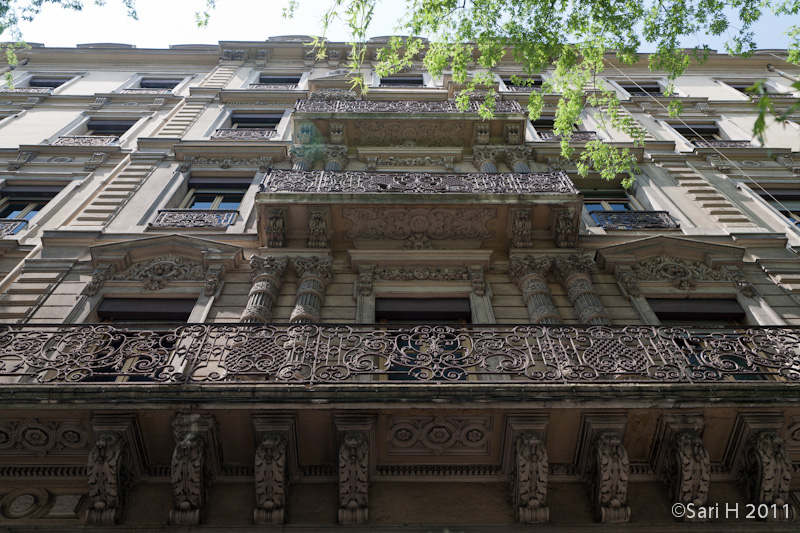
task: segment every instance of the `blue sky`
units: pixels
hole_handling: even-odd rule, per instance
[[[288,0],[218,0],[218,8],[214,11],[208,28],[197,29],[193,13],[204,6],[205,0],[137,0],[139,22],[129,19],[120,0],[108,0],[105,7],[95,6],[91,0],[85,0],[87,5],[82,13],[70,12],[48,4],[35,21],[21,26],[25,40],[52,46],[71,47],[81,43],[111,42],[133,44],[140,48],[165,48],[172,44],[215,44],[221,40],[261,41],[270,36],[321,34],[320,16],[332,0],[300,0],[300,9],[292,21],[281,18],[281,12]],[[755,28],[759,48],[785,48],[787,42],[783,32],[790,22],[789,17],[779,18],[769,16]],[[403,11],[404,4],[396,0],[381,2],[375,14],[371,36],[393,35],[396,21]],[[345,26],[339,23],[328,32],[329,40],[346,42],[348,36]],[[684,43],[688,48],[708,39],[697,37]],[[722,41],[711,41],[709,45],[721,51],[725,50]]]

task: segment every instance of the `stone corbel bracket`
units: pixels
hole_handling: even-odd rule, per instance
[[[782,414],[770,413],[739,413],[725,453],[724,464],[734,476],[748,503],[757,506],[766,505],[769,510],[765,519],[769,521],[793,521],[797,512],[792,505],[789,493],[792,469],[792,464],[781,435],[784,419]]]
[[[19,151],[16,159],[8,161],[7,166],[8,171],[14,171],[18,170],[25,164],[29,162],[35,158],[37,154],[36,152],[28,151]]]
[[[171,480],[173,491],[174,506],[169,515],[170,525],[197,525],[202,523],[209,500],[212,486],[222,467],[222,454],[217,423],[212,415],[202,414],[177,414],[171,423],[176,444],[171,461]]]
[[[147,465],[138,421],[135,415],[99,415],[92,418],[91,423],[96,441],[90,452],[87,466],[90,504],[86,514],[86,524],[111,526],[122,522],[130,493],[134,487],[143,476]]]
[[[368,495],[369,477],[375,473],[375,417],[367,415],[363,416],[334,416],[333,419],[337,451],[339,479],[339,524],[347,524],[366,523],[368,519]]]
[[[588,484],[596,521],[603,523],[613,523],[628,522],[632,513],[627,504],[628,481],[630,466],[627,453],[622,443],[627,421],[625,414],[586,414],[583,419],[577,447],[575,462],[578,472]]]
[[[546,504],[549,467],[546,448],[549,415],[514,415],[507,418],[505,436],[504,466],[507,470],[516,519],[521,523],[543,523],[549,521],[549,509]]]
[[[577,246],[578,235],[579,231],[579,220],[580,214],[578,210],[573,207],[565,208],[552,208],[551,225],[553,238],[557,247],[562,248],[573,248]]]
[[[677,415],[665,414],[661,416],[651,452],[650,462],[654,472],[663,485],[672,503],[685,505],[692,503],[698,509],[707,505],[711,469],[708,453],[702,442],[704,423],[702,416],[698,414],[681,414]],[[694,519],[683,517],[678,519],[685,521],[707,521],[707,517],[701,518],[698,513]]]
[[[298,453],[296,431],[296,417],[292,415],[254,415],[252,419],[256,449],[254,474],[256,494],[256,507],[254,511],[254,524],[282,524],[285,520],[285,512],[288,502],[288,490],[290,481],[298,471]]]

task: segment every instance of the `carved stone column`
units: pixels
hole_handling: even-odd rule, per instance
[[[549,510],[546,505],[547,489],[547,481],[549,465],[545,446],[541,437],[537,432],[525,431],[517,436],[514,446],[514,461],[511,479],[513,501],[517,518],[520,523],[540,523],[549,521]]]
[[[623,445],[619,434],[611,431],[599,432],[593,442],[587,475],[596,520],[605,523],[629,522],[631,514],[630,507],[626,506],[629,471],[630,467],[627,453]]]
[[[512,255],[510,259],[510,274],[513,280],[519,287],[522,292],[523,300],[527,306],[530,320],[532,324],[556,324],[561,322],[561,318],[553,302],[546,277],[552,265],[551,259],[547,257],[536,257],[529,255],[524,257]]]
[[[299,257],[293,261],[299,278],[295,306],[290,317],[290,323],[301,323],[318,322],[320,318],[321,307],[324,296],[325,288],[332,279],[332,258],[323,258],[316,256],[310,257]]]
[[[654,472],[662,483],[672,503],[686,505],[692,502],[696,508],[706,507],[710,482],[710,459],[702,441],[703,420],[700,414],[685,414],[675,415],[665,414],[660,418],[651,462]],[[684,516],[678,519],[686,521],[707,521],[698,517],[691,519]]]
[[[611,317],[599,298],[590,276],[591,271],[595,262],[587,256],[574,254],[567,257],[557,257],[554,261],[555,271],[561,284],[565,287],[569,299],[578,314],[580,322],[584,324],[607,325],[612,323]]]
[[[325,171],[341,171],[346,167],[347,161],[347,146],[330,146],[325,149],[324,155],[325,161]]]
[[[339,524],[346,524],[365,523],[368,518],[369,449],[366,432],[351,431],[344,434],[339,447],[339,494],[340,498],[339,513]]]
[[[170,511],[169,519],[170,525],[197,525],[201,523],[210,497],[211,487],[220,470],[222,463],[218,441],[218,432],[215,419],[210,415],[178,414],[172,422],[173,432],[176,443],[171,462],[171,479],[173,490],[174,508]]]
[[[86,524],[91,525],[114,525],[121,522],[131,487],[132,477],[130,451],[121,434],[116,432],[105,432],[99,434],[96,442],[89,455],[88,468],[90,508],[86,511]]]
[[[790,502],[789,491],[791,481],[792,465],[782,439],[779,434],[768,430],[758,432],[749,438],[736,474],[737,481],[745,494],[748,502],[758,507],[762,505],[768,506],[766,521],[794,521],[795,511]]]
[[[313,167],[313,162],[317,152],[316,147],[304,146],[294,146],[289,151],[293,165],[292,170],[309,170]]]
[[[273,256],[260,257],[253,255],[250,261],[250,265],[255,271],[246,307],[241,318],[242,323],[269,323],[272,316],[272,307],[278,297],[284,271],[288,261],[288,257],[277,258]]]
[[[475,147],[473,151],[474,155],[473,160],[474,165],[479,168],[480,172],[491,173],[497,173],[498,171],[496,164],[497,150],[492,148]]]
[[[254,523],[259,524],[281,524],[284,520],[284,511],[286,504],[286,492],[287,484],[286,475],[287,445],[286,438],[279,433],[265,433],[262,437],[256,450],[254,471],[256,494],[256,508],[254,512]]]
[[[509,166],[513,172],[530,173],[530,168],[528,162],[528,157],[530,153],[530,150],[525,148],[510,148],[506,151],[506,155]]]

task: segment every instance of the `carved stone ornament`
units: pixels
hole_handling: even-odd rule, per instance
[[[201,521],[201,514],[207,505],[212,482],[206,441],[200,433],[191,432],[183,435],[177,443],[172,458],[171,466],[174,506],[169,515],[170,525],[198,525]]]
[[[266,246],[269,248],[277,248],[284,247],[286,243],[285,228],[285,208],[269,208],[267,216],[267,220],[265,230]]]
[[[17,157],[17,158],[8,162],[7,167],[9,171],[14,171],[18,170],[26,163],[30,161],[36,157],[37,153],[29,151],[19,151]]]
[[[374,279],[388,281],[448,281],[469,280],[469,273],[467,269],[458,269],[431,267],[423,267],[401,268],[382,268],[374,271]]]
[[[710,166],[715,169],[723,173],[729,173],[731,169],[730,165],[727,161],[723,163],[723,160],[720,155],[712,154],[705,157]]]
[[[513,247],[520,248],[529,248],[533,247],[532,232],[532,223],[529,209],[517,209],[512,211],[511,243]]]
[[[627,453],[618,434],[613,432],[602,432],[595,438],[592,446],[588,472],[587,473],[595,518],[602,523],[610,523],[629,522],[631,514],[630,507],[626,506],[628,486],[628,479],[630,467]]]
[[[295,306],[290,316],[290,322],[297,323],[319,322],[325,288],[330,282],[332,278],[332,258],[313,256],[311,257],[299,257],[295,259],[294,264],[299,279],[296,296]]]
[[[374,275],[374,265],[361,265],[359,268],[359,272],[358,279],[356,283],[356,288],[357,294],[360,294],[364,296],[372,295]]]
[[[414,166],[431,167],[444,166],[446,170],[450,171],[454,168],[453,161],[453,157],[443,157],[433,158],[428,156],[422,157],[401,157],[387,156],[385,157],[377,157],[375,161],[376,166],[387,166],[391,167]]]
[[[784,166],[789,170],[795,174],[800,173],[800,162],[795,162],[792,156],[786,155],[776,156],[776,162]]]
[[[487,286],[484,274],[483,267],[477,266],[479,267],[469,267],[468,269],[473,293],[479,296],[484,296],[487,290]]]
[[[630,274],[626,274],[624,285],[629,292],[633,296],[639,293],[639,288],[634,288],[634,283],[641,281],[667,281],[677,289],[689,291],[695,289],[697,281],[732,281],[747,297],[755,294],[754,289],[744,278],[743,274],[737,270],[730,271],[722,267],[713,268],[701,261],[695,261],[678,258],[665,254],[655,257],[641,261],[631,266]],[[636,294],[631,293],[632,289]]]
[[[204,296],[212,296],[216,291],[221,279],[222,273],[220,269],[209,269],[206,275],[204,287]]]
[[[273,256],[261,257],[253,255],[250,261],[251,268],[255,271],[246,307],[240,321],[248,323],[269,323],[272,317],[272,308],[278,297],[284,271],[288,263],[288,257],[277,258]]]
[[[243,61],[247,59],[248,51],[243,49],[223,49],[222,60],[239,60]]]
[[[105,152],[97,152],[92,154],[91,158],[84,162],[84,170],[89,171],[94,171],[108,159],[108,154]]]
[[[547,489],[547,480],[549,469],[547,453],[544,443],[538,433],[527,431],[519,434],[514,442],[512,472],[510,478],[514,506],[517,519],[520,523],[542,523],[549,521],[549,510],[546,505]]]
[[[471,99],[465,111],[460,110],[454,100],[368,100],[321,98],[310,98],[306,100],[299,100],[295,106],[295,113],[390,113],[407,115],[412,114],[457,114],[470,113],[477,114],[483,102],[479,99]],[[522,106],[515,100],[497,100],[495,104],[495,114],[511,113],[520,114],[524,113]]]
[[[90,297],[96,296],[99,291],[105,282],[113,272],[113,267],[110,265],[106,265],[93,270],[92,279],[88,282],[82,293],[83,294]]]
[[[104,525],[111,526],[121,522],[132,483],[130,468],[130,452],[123,438],[119,433],[107,432],[99,435],[97,440],[89,455],[88,464],[88,477],[90,506],[86,513],[86,524],[91,525]]]
[[[179,168],[179,172],[187,172],[193,166],[199,166],[216,167],[226,169],[234,167],[257,167],[260,172],[266,172],[273,166],[274,158],[266,156],[250,158],[218,157],[213,157],[209,158],[203,157],[189,156],[184,159]]]
[[[262,438],[256,450],[254,471],[256,495],[256,508],[254,512],[254,523],[259,524],[281,524],[284,520],[284,512],[287,500],[287,482],[286,477],[287,443],[285,437],[278,433],[265,433]]]
[[[494,234],[487,226],[488,221],[496,217],[496,208],[472,209],[434,208],[417,208],[413,209],[403,208],[344,208],[343,217],[351,222],[352,226],[346,233],[347,239],[388,239],[403,240],[415,236],[424,236],[434,240],[456,239],[460,240],[471,239],[489,240]]]
[[[758,506],[764,504],[770,507],[766,520],[771,521],[789,521],[794,520],[795,512],[789,496],[792,468],[791,460],[782,440],[778,434],[770,431],[760,431],[749,439],[744,450],[744,454],[737,473],[737,482],[747,497],[748,502]],[[772,513],[772,505],[776,506],[776,512]]]
[[[333,144],[345,144],[345,134],[344,136],[345,129],[345,125],[342,123],[330,123],[329,128],[330,142]],[[345,155],[346,158],[346,152]]]
[[[359,146],[415,146],[436,147],[459,146],[464,144],[465,126],[462,122],[440,121],[412,121],[408,122],[390,121],[360,121],[353,123],[354,135],[354,145]]]
[[[571,248],[576,247],[578,235],[578,228],[575,221],[575,211],[570,207],[569,209],[553,209],[552,224],[553,232],[553,236],[557,247],[562,248]]]
[[[153,291],[165,288],[170,282],[179,281],[205,281],[207,274],[201,264],[183,257],[173,254],[166,254],[148,260],[136,263],[123,271],[113,275],[110,280],[119,281],[141,281],[145,289]]]
[[[338,513],[340,524],[348,524],[365,523],[368,519],[369,448],[366,433],[352,431],[345,434],[342,439],[339,449],[339,488],[340,504]]]
[[[710,481],[710,473],[711,469],[708,453],[702,442],[702,438],[694,432],[683,431],[676,434],[668,449],[662,479],[673,502],[685,504],[692,503],[698,508],[706,505]]]
[[[487,455],[490,450],[492,422],[491,417],[480,417],[458,418],[437,416],[439,417],[391,417],[388,423],[387,438],[388,454],[393,455],[416,455],[439,456],[466,455]]]
[[[0,456],[17,455],[35,455],[41,457],[49,455],[84,455],[88,447],[88,435],[82,426],[81,421],[76,419],[56,420],[48,420],[30,418],[21,420],[0,420]]]
[[[329,213],[329,208],[320,208],[318,209],[310,209],[309,224],[309,233],[308,248],[326,248],[330,246],[328,225]]]

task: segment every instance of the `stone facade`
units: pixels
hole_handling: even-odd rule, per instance
[[[787,127],[769,126],[764,149],[749,142],[754,105],[726,82],[767,76],[779,109],[795,101],[783,72],[798,73],[769,53],[742,60],[718,54],[674,82],[685,111],[679,120],[668,116],[665,96],[630,96],[621,85],[665,80],[639,66],[620,68],[598,82],[619,92],[624,109],[646,130],[647,146],[635,149],[641,172],[628,191],[593,174],[583,180],[560,154],[560,139],[530,123],[524,112],[531,91],[507,86],[501,79],[521,72],[510,60],[497,67],[498,108],[492,120],[456,108],[452,96],[460,88],[445,75],[423,87],[382,87],[369,61],[362,68],[369,92],[354,92],[338,63],[347,45],[329,42],[328,58],[316,58],[297,36],[255,41],[152,51],[99,46],[86,50],[31,48],[0,101],[0,157],[6,161],[0,180],[0,505],[1,527],[136,528],[338,527],[470,531],[628,523],[659,531],[699,521],[710,530],[795,530],[800,500],[800,308],[800,234],[794,221],[800,151],[796,111]],[[589,139],[630,147],[631,138],[601,128],[588,109],[574,143],[577,157]],[[29,77],[45,73],[66,79],[60,88],[26,91]],[[173,89],[143,90],[141,80],[153,76],[176,81]],[[261,76],[295,77],[296,83],[258,83]],[[693,138],[691,128],[714,132],[715,138]],[[544,94],[546,115],[557,97]]]

